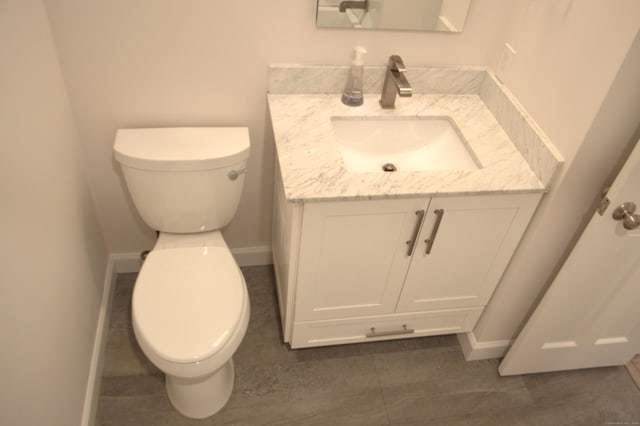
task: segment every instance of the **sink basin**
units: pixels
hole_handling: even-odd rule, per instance
[[[332,117],[331,122],[347,171],[354,173],[360,173],[388,171],[474,170],[478,168],[478,164],[453,121],[447,117]]]

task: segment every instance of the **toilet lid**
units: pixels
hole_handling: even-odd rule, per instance
[[[202,247],[172,248],[156,250],[149,253],[135,284],[132,303],[133,319],[137,334],[158,356],[169,361],[180,363],[194,362],[210,357],[222,348],[232,335],[240,320],[245,297],[243,278],[228,248],[206,246]]]

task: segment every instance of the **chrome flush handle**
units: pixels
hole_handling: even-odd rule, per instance
[[[235,169],[230,171],[229,171],[227,175],[229,179],[233,181],[237,179],[240,175],[245,174],[247,169],[245,168],[244,169],[236,170]]]

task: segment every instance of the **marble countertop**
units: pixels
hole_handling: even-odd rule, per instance
[[[364,105],[352,108],[341,103],[340,94],[269,94],[268,99],[280,171],[287,200],[291,202],[415,197],[420,196],[519,193],[542,193],[545,188],[478,94],[415,94],[410,98],[397,98],[395,110],[382,110],[378,103],[379,95],[365,95]],[[480,165],[477,170],[420,171],[361,173],[351,173],[345,169],[337,142],[331,126],[331,117],[359,117],[373,117],[420,117],[447,116],[453,119]]]

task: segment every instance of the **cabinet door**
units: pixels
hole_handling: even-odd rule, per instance
[[[503,273],[540,199],[540,194],[480,196],[441,198],[433,198],[429,207],[418,247],[413,257],[398,304],[397,312],[406,312],[481,306],[486,304]],[[433,239],[431,250],[427,255],[428,239]],[[436,231],[436,223],[439,215],[443,216]]]
[[[296,295],[295,321],[344,318],[390,313],[394,312],[399,294],[410,260],[407,243],[416,231],[420,217],[415,211],[427,209],[428,201],[395,199],[391,200],[377,200],[310,203],[304,205]]]

